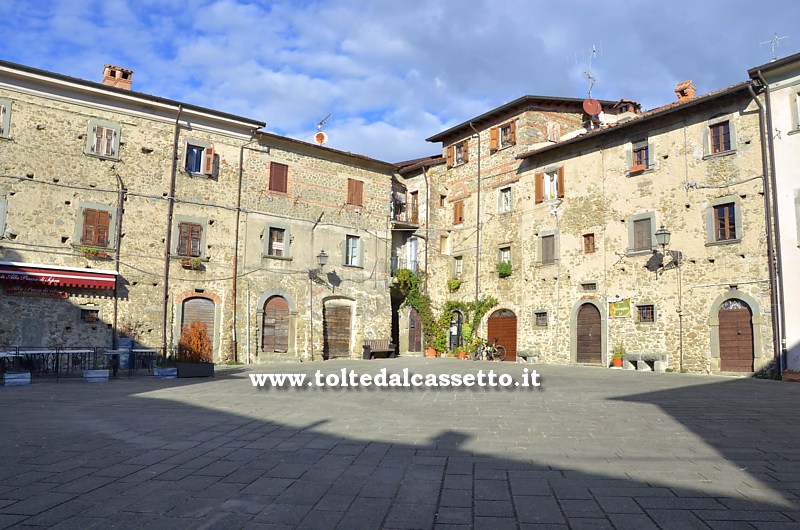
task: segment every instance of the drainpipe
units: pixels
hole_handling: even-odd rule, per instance
[[[114,173],[117,180],[117,195],[116,239],[115,262],[115,270],[119,274],[120,267],[121,243],[123,208],[125,190],[123,182],[118,173]],[[116,349],[118,345],[118,280],[116,280],[114,288],[113,313],[112,334],[112,348]],[[117,273],[117,279],[119,276]]]
[[[426,191],[426,226],[425,249],[425,277],[423,285],[423,293],[427,293],[427,288],[428,280],[427,282],[429,267],[429,244],[430,224],[429,220],[430,204],[430,195],[429,182],[427,173],[427,169],[423,166],[423,176],[425,181]]]
[[[759,69],[758,77],[766,92],[766,116],[768,145],[770,166],[770,188],[772,192],[773,230],[775,240],[776,268],[776,298],[778,305],[780,332],[780,341],[778,353],[780,361],[781,374],[786,367],[786,329],[784,295],[782,281],[783,272],[782,263],[782,251],[779,219],[778,212],[777,183],[775,173],[775,165],[774,142],[771,132],[773,128],[771,106],[771,94],[769,86]]]
[[[481,180],[481,160],[480,135],[471,122],[469,122],[469,125],[475,133],[477,137],[477,150],[478,154],[477,165],[477,219],[476,223],[477,227],[476,232],[476,253],[475,276],[475,302],[477,303],[479,299],[480,283],[479,279],[480,261],[481,239]]]
[[[182,105],[179,105],[174,127],[174,135],[169,194],[167,198],[168,202],[167,220],[164,255],[164,267],[163,280],[164,282],[162,300],[162,351],[165,358],[167,354],[167,328],[169,292],[169,281],[171,236],[174,206],[174,197],[176,184],[177,168],[178,144],[180,131],[179,126],[179,122],[183,109]]]
[[[768,144],[771,145],[771,138],[769,132],[771,128],[769,115],[755,93],[751,83],[748,87],[751,96],[759,108],[759,123],[761,135],[761,150],[764,194],[765,222],[768,255],[771,310],[771,318],[773,341],[773,351],[779,373],[783,373],[781,343],[780,335],[782,326],[780,322],[780,316],[775,316],[781,312],[780,307],[779,291],[772,234],[770,194],[774,194],[773,182],[770,176],[770,167],[768,161]],[[759,72],[759,76],[766,88],[766,83]],[[769,102],[769,91],[767,86],[767,102]]]
[[[238,294],[237,290],[238,270],[238,251],[240,226],[241,205],[241,201],[243,182],[243,153],[246,146],[258,141],[256,138],[240,145],[239,160],[239,168],[235,217],[234,252],[232,268],[233,269],[232,290],[232,339],[233,361],[238,362],[237,321],[237,302]],[[255,136],[255,130],[252,130],[251,136]],[[250,311],[249,304],[247,308],[248,316]],[[249,354],[247,361],[249,365]]]

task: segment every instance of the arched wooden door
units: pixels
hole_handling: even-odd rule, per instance
[[[754,364],[754,350],[752,320],[752,313],[749,307],[744,301],[737,299],[731,299],[725,301],[720,308],[718,315],[719,319],[720,370],[734,372],[752,372]]]
[[[418,313],[414,308],[410,308],[409,313],[409,345],[408,347],[410,352],[422,352],[422,326],[420,317]]]
[[[287,300],[280,296],[272,296],[265,302],[263,310],[261,346],[262,350],[267,353],[284,353],[288,351],[289,335],[289,306]]]
[[[579,363],[602,364],[602,337],[601,316],[599,310],[592,304],[586,303],[581,306],[578,312],[577,319],[577,328],[576,332],[577,342],[576,361]]]
[[[325,303],[323,311],[323,338],[324,344],[323,357],[327,359],[339,357],[350,357],[351,330],[351,305],[334,305],[330,303]]]
[[[182,307],[181,334],[185,333],[192,323],[198,321],[205,324],[209,339],[213,348],[215,335],[215,305],[214,301],[206,298],[195,297],[184,300]]]
[[[505,347],[507,351],[506,361],[515,361],[517,348],[517,317],[511,310],[505,309],[494,311],[488,320],[487,341],[491,344],[497,337],[497,344]]]

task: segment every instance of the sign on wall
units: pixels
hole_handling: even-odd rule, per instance
[[[631,317],[631,303],[630,298],[624,298],[617,300],[610,300],[608,303],[608,313],[609,317],[614,318]]]

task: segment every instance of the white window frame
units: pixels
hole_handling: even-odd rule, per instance
[[[87,154],[101,158],[119,160],[119,152],[121,129],[120,125],[114,123],[101,120],[92,119],[89,123],[88,129],[86,149]],[[101,132],[106,137],[105,141],[98,142],[98,136]],[[109,134],[111,138],[106,138]]]
[[[460,280],[463,276],[464,267],[464,263],[463,256],[453,256],[454,263],[453,266],[453,274],[454,278],[459,278]]]
[[[508,213],[512,212],[513,208],[513,194],[511,186],[506,186],[498,189],[498,213]]]
[[[498,248],[498,262],[503,263],[503,262],[507,263],[511,263],[511,246],[509,245]]]
[[[358,236],[348,234],[342,244],[343,260],[343,265],[351,267],[359,267],[363,268],[363,240]]]
[[[182,169],[189,175],[202,176],[215,179],[218,177],[219,165],[219,157],[211,144],[201,141],[190,139],[184,143],[184,148]],[[200,155],[199,168],[195,171],[193,165],[190,170],[189,163],[189,153],[190,149],[196,152],[199,151]],[[212,166],[210,171],[206,171],[204,167],[207,156],[213,156]]]

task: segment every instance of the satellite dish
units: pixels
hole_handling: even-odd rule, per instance
[[[582,105],[584,112],[590,116],[598,116],[602,111],[602,107],[599,101],[590,98],[585,100],[584,100]]]
[[[321,131],[319,131],[314,135],[314,139],[317,144],[319,145],[323,145],[327,142],[328,138],[327,134]]]

